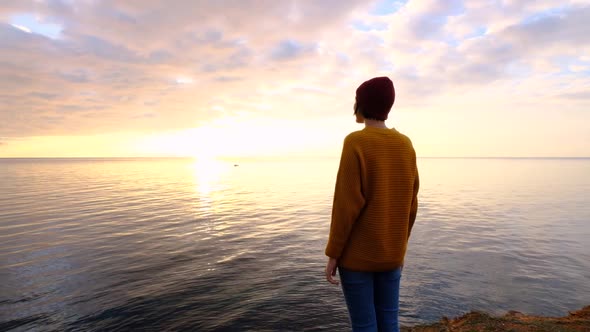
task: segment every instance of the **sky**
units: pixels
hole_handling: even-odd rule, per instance
[[[396,86],[396,100],[386,124],[410,136],[419,157],[590,157],[590,0],[384,0],[378,1],[356,0],[208,0],[0,0],[0,157],[117,157],[190,156],[199,158],[277,156],[337,157],[341,151],[343,139],[349,132],[362,129],[351,114],[357,86],[375,76],[389,76]]]

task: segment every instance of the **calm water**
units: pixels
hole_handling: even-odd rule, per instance
[[[324,258],[323,251],[327,235],[337,160],[284,162],[272,161],[241,161],[239,167],[226,163],[197,163],[188,159],[132,160],[0,160],[0,330],[26,331],[79,330],[192,330],[197,331],[222,330],[325,330],[338,331],[348,329],[347,315],[340,289],[323,281]],[[421,187],[419,215],[412,236],[402,281],[401,320],[405,325],[436,321],[443,315],[453,316],[475,309],[499,314],[511,309],[539,315],[563,315],[590,303],[590,159],[420,159]]]

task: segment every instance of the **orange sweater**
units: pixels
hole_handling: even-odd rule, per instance
[[[366,126],[363,130],[351,133],[345,139],[336,182],[329,239],[325,252],[327,256],[339,259],[339,266],[355,271],[384,271],[394,269],[403,264],[410,232],[415,220],[418,206],[417,197],[419,182],[415,151],[409,138],[394,129],[384,129]]]

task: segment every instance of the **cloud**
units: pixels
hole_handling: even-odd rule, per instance
[[[440,38],[440,32],[446,23],[449,17],[459,14],[463,9],[461,1],[454,0],[450,1],[441,1],[429,0],[431,1],[412,2],[407,11],[412,19],[408,21],[406,27],[412,34],[415,39],[435,39]]]
[[[317,47],[311,44],[305,45],[298,42],[294,40],[283,40],[278,43],[273,49],[271,53],[271,59],[276,60],[287,60],[296,58],[302,55],[311,53],[316,51]]]
[[[548,90],[564,84],[566,77],[554,75],[573,62],[573,56],[590,52],[587,39],[590,34],[584,20],[590,18],[589,5],[569,4],[553,1],[536,2],[530,1],[516,1],[504,2],[500,6],[477,0],[462,3],[446,3],[437,5],[425,2],[411,2],[388,17],[389,27],[385,32],[371,33],[383,37],[385,47],[370,47],[374,59],[390,58],[397,82],[403,85],[407,97],[419,103],[424,103],[424,99],[466,89],[484,89],[493,82],[501,81],[514,88],[513,81],[521,82],[516,89],[523,91],[528,88],[527,79],[541,80]],[[361,48],[367,43],[363,43],[356,47]],[[423,20],[430,24],[422,24]]]
[[[558,14],[552,15],[548,15],[533,21],[511,26],[502,31],[501,36],[522,47],[534,51],[542,50],[554,46],[569,46],[586,45],[590,44],[590,25],[587,23],[590,16],[590,6],[583,8],[572,8],[568,10],[563,10]]]
[[[89,75],[87,71],[82,69],[77,69],[79,70],[75,70],[67,72],[62,72],[58,73],[58,76],[64,80],[73,83],[84,83],[89,82]]]
[[[319,108],[325,116],[340,114],[342,109],[348,110],[357,85],[371,76],[390,75],[397,86],[400,107],[439,108],[440,97],[471,94],[480,96],[494,86],[494,93],[514,93],[524,103],[532,91],[559,89],[553,96],[570,96],[572,106],[584,101],[587,72],[581,54],[590,54],[589,5],[583,1],[434,1],[382,1],[369,3],[361,0],[329,1],[176,1],[174,6],[157,0],[97,1],[68,1],[48,0],[15,2],[0,5],[0,121],[0,136],[99,134],[114,131],[156,131],[194,127],[220,116],[245,113],[268,117],[271,108],[281,109],[273,114],[289,118],[316,116]],[[20,15],[39,17],[40,22],[60,26],[59,37],[50,38],[27,26],[15,27],[12,19]],[[215,104],[223,108],[224,112],[211,111]]]
[[[582,92],[569,93],[561,95],[564,99],[573,99],[586,101],[590,101],[590,92],[586,91]]]
[[[77,44],[75,49],[73,48],[69,49],[77,55],[83,56],[88,55],[105,60],[110,60],[120,62],[141,62],[146,60],[140,56],[140,55],[123,45],[119,44],[115,44],[99,37],[90,35],[86,35],[82,36],[78,36]]]
[[[33,98],[37,98],[45,100],[52,100],[56,99],[59,95],[57,94],[49,93],[35,92],[31,92],[28,96],[32,97]]]
[[[60,1],[24,2],[19,6],[3,7],[1,12],[7,23],[16,15],[29,17],[34,15],[45,21],[58,23],[63,28],[60,38],[53,39],[37,34],[29,34],[6,23],[0,26],[0,73],[5,80],[0,83],[3,93],[0,108],[0,122],[0,133],[8,135],[31,135],[65,133],[99,133],[107,128],[118,130],[154,130],[195,125],[211,117],[208,107],[209,99],[221,95],[240,95],[240,86],[251,86],[253,82],[275,70],[278,63],[314,54],[314,42],[296,42],[298,36],[315,33],[344,18],[360,1],[327,2],[322,4],[310,3],[294,7],[273,1],[259,3],[256,12],[266,19],[262,25],[257,16],[246,15],[252,11],[252,4],[238,1],[228,8],[215,1],[197,3],[190,1],[179,2],[173,9],[159,1],[129,1],[108,5],[103,2],[79,2],[72,6]],[[166,115],[166,120],[129,121],[146,112],[145,107],[161,109]],[[178,87],[178,77],[190,78],[195,84]],[[59,117],[61,126],[50,126],[46,117]],[[286,23],[283,14],[288,11],[300,13]],[[297,70],[296,66],[280,74],[288,76]],[[273,26],[282,26],[287,30],[277,31]],[[293,36],[285,40],[285,34]],[[157,98],[159,103],[149,102]]]

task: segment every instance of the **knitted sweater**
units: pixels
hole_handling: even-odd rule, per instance
[[[417,197],[419,182],[415,151],[409,138],[394,129],[367,127],[349,134],[345,139],[336,182],[329,239],[325,251],[326,255],[339,260],[339,266],[355,271],[382,271],[391,270],[403,265],[409,236],[416,217],[418,204]]]

